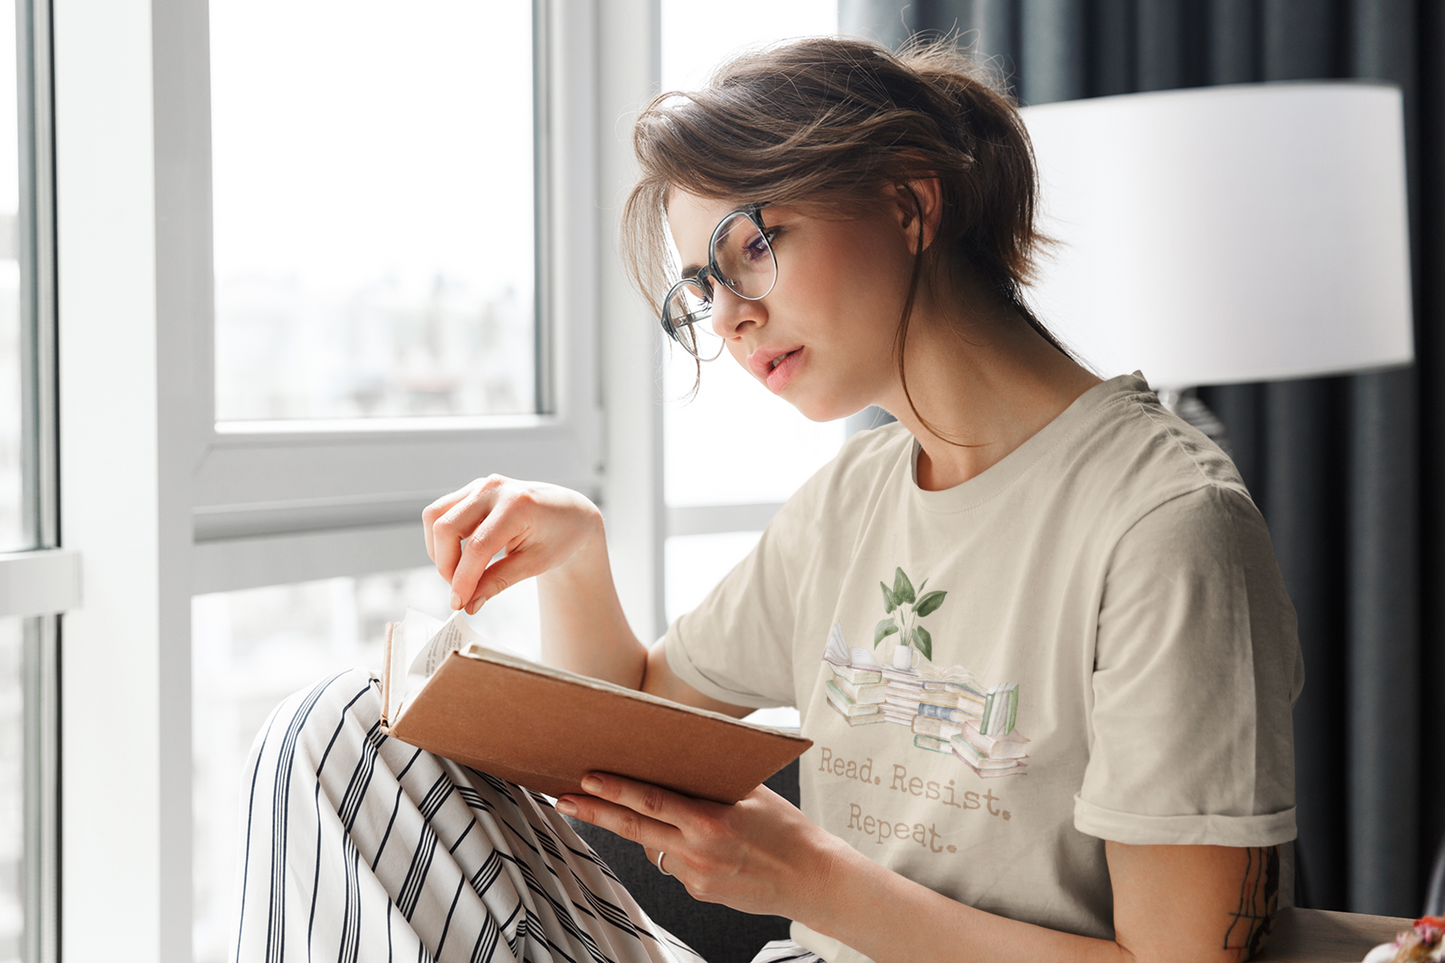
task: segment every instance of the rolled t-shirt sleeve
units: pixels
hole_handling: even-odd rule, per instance
[[[1207,485],[1156,507],[1120,537],[1109,566],[1100,606],[1092,684],[1090,755],[1073,819],[1080,832],[1129,844],[1273,845],[1295,837],[1291,707],[1303,680],[1293,609],[1284,590],[1263,518],[1242,491]]]
[[[695,609],[672,622],[663,641],[669,666],[681,679],[707,696],[736,705],[758,707],[794,705],[792,650],[796,600],[792,585],[792,557],[798,547],[794,519],[804,508],[790,501],[775,517],[754,548]]]

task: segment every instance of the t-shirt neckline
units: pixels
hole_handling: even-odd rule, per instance
[[[917,505],[925,511],[949,513],[970,510],[990,500],[1011,486],[1053,448],[1091,420],[1095,413],[1121,395],[1151,390],[1142,375],[1138,370],[1132,374],[1118,376],[1090,388],[1073,401],[1065,410],[997,463],[978,475],[956,486],[938,491],[923,490],[917,483],[917,461],[921,448],[915,437],[908,447],[908,487]]]

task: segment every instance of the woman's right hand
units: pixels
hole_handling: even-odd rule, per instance
[[[605,559],[605,536],[600,512],[587,497],[568,489],[542,483],[519,481],[491,474],[433,502],[423,512],[426,547],[440,574],[452,584],[451,608],[474,613],[485,602],[509,586],[565,565],[587,547],[600,548]]]

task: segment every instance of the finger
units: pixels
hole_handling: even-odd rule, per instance
[[[439,572],[448,582],[452,581],[463,552],[462,541],[472,535],[479,525],[488,517],[501,493],[506,479],[494,475],[473,483],[463,497],[441,514],[432,527],[436,565]]]
[[[629,808],[589,795],[565,795],[558,798],[556,808],[560,812],[605,829],[648,848],[676,853],[684,847],[682,832],[676,827],[661,821],[644,816]]]
[[[652,784],[608,773],[588,773],[583,780],[583,787],[588,793],[628,809],[645,818],[683,829],[701,815],[700,808],[708,804]]]
[[[509,553],[487,565],[479,577],[474,590],[466,602],[465,609],[470,614],[476,614],[482,605],[509,587],[525,579],[539,575],[547,570],[536,552],[524,550]],[[458,571],[460,577],[462,569],[460,565]],[[466,564],[465,557],[462,564]]]
[[[471,491],[470,485],[436,499],[425,508],[422,514],[423,527],[426,550],[429,558],[435,563],[433,526],[442,515]]]
[[[518,499],[506,498],[493,505],[491,510],[471,534],[464,547],[460,547],[459,558],[451,577],[453,608],[462,608],[464,603],[470,605],[480,594],[484,575],[501,565],[500,572],[492,571],[492,580],[506,579],[509,572],[520,565],[515,561],[509,566],[502,565],[506,558],[492,562],[498,553],[521,542],[527,533],[531,519],[525,507],[518,504]],[[485,597],[493,596],[510,582],[505,582]]]
[[[679,872],[690,868],[681,857],[679,851],[656,849],[644,847],[644,854],[650,863],[665,875],[677,877]]]

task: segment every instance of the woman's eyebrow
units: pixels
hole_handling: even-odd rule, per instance
[[[702,266],[697,264],[689,264],[682,267],[681,276],[685,278],[695,277],[702,269]]]

